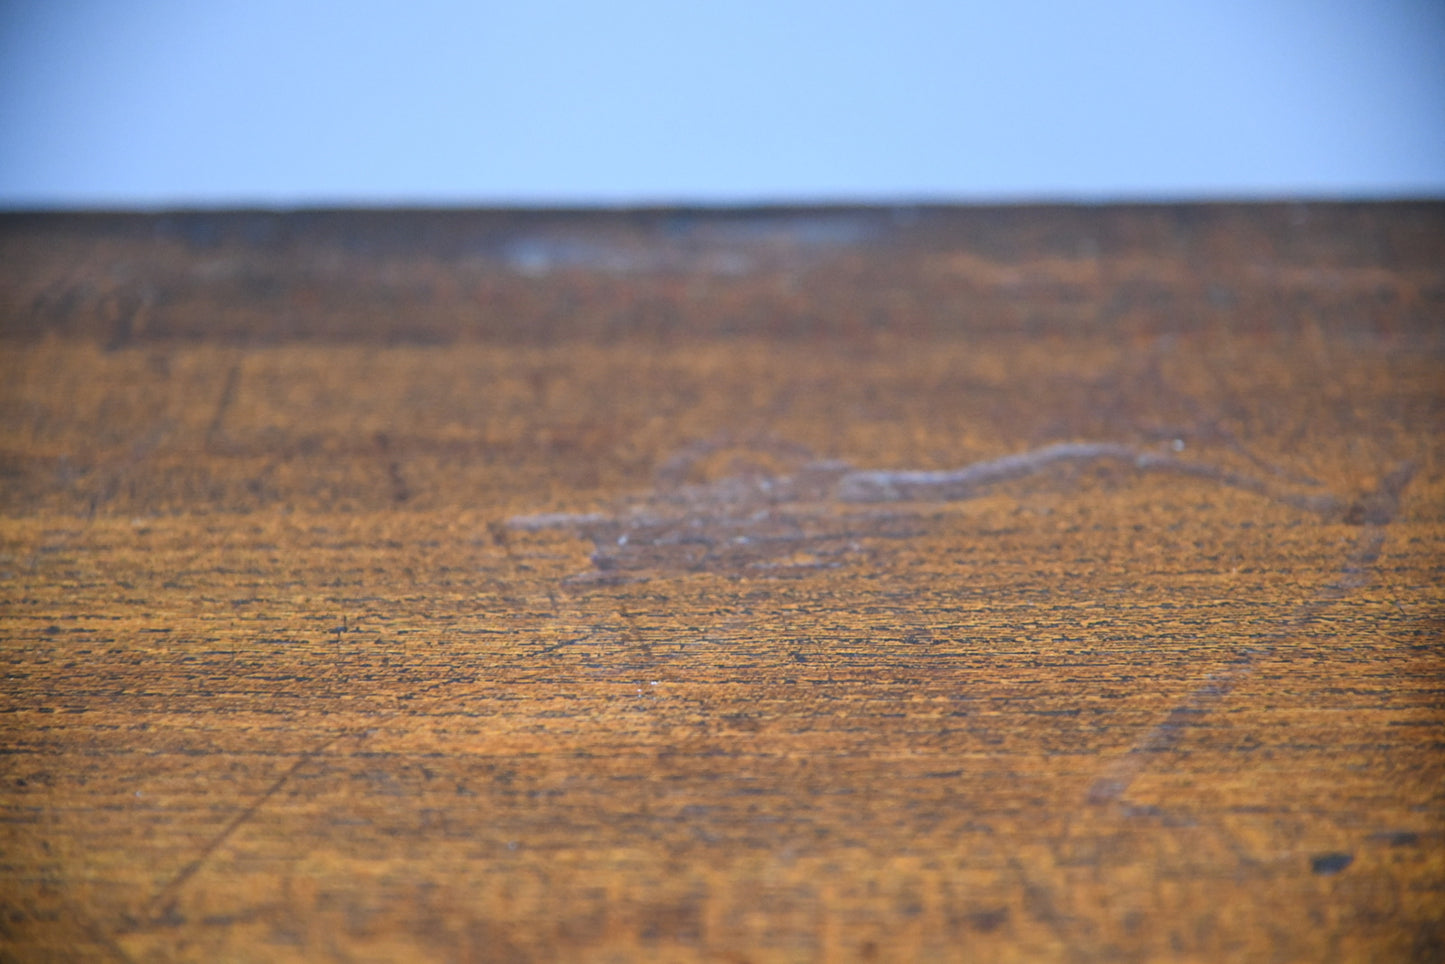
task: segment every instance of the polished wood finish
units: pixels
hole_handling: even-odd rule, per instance
[[[1445,562],[1445,205],[1314,205],[588,212],[350,212],[24,216],[0,218],[0,600],[3,610],[0,956],[7,960],[262,961],[1438,960],[1445,955],[1445,726],[1441,572]]]

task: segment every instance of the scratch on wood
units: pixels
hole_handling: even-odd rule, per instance
[[[1281,646],[1324,615],[1330,607],[1367,583],[1370,569],[1378,559],[1384,545],[1387,527],[1398,512],[1400,499],[1415,471],[1414,464],[1404,462],[1382,480],[1377,489],[1359,499],[1346,512],[1346,519],[1365,526],[1335,578],[1323,586],[1290,617],[1281,629],[1259,644],[1241,649],[1222,669],[1213,674],[1154,725],[1122,755],[1109,764],[1091,786],[1086,799],[1093,804],[1119,804],[1135,779],[1148,767],[1149,762],[1178,745],[1190,727],[1198,724],[1245,679],[1257,663],[1275,653]]]
[[[201,850],[193,859],[165,884],[147,904],[144,918],[148,923],[163,920],[162,914],[167,912],[177,893],[205,865],[212,855],[246,823],[255,817],[266,804],[305,766],[350,733],[339,733],[303,754],[260,794],[234,816]]]
[[[1194,462],[1120,443],[1100,442],[1061,443],[971,464],[958,469],[939,471],[849,471],[837,482],[838,497],[847,502],[884,502],[910,500],[955,500],[973,497],[983,487],[1044,471],[1057,464],[1073,462],[1122,461],[1141,471],[1165,472],[1189,475],[1282,501],[1308,511],[1326,513],[1337,510],[1340,502],[1330,495],[1307,496],[1277,489],[1264,481],[1201,462]]]
[[[1177,474],[1250,493],[1326,518],[1346,514],[1344,502],[1332,494],[1300,490],[1203,461],[1117,442],[1084,441],[1059,443],[945,470],[861,470],[839,461],[806,461],[789,475],[734,475],[703,484],[683,484],[679,455],[663,465],[657,489],[621,503],[610,512],[546,513],[511,517],[505,528],[523,533],[565,528],[593,541],[592,571],[572,577],[573,581],[612,582],[639,580],[668,571],[753,572],[777,578],[841,566],[866,555],[879,540],[913,538],[924,530],[918,519],[933,505],[976,498],[989,487],[1049,471],[1059,465],[1119,462],[1137,472]],[[690,458],[700,448],[694,445],[683,453]],[[782,446],[771,442],[775,455]]]

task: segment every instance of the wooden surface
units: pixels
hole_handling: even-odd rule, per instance
[[[1445,954],[1445,589],[1445,206],[1381,204],[609,213],[341,212],[0,217],[0,573],[4,674],[0,697],[0,957],[6,960],[261,961],[1440,960]]]

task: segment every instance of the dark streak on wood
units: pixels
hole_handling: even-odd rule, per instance
[[[206,431],[205,441],[208,449],[214,450],[222,432],[226,415],[233,402],[240,378],[241,362],[238,360],[230,366],[216,401],[214,412]]]

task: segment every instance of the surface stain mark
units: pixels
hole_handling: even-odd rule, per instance
[[[1329,608],[1369,581],[1369,569],[1378,560],[1386,538],[1386,527],[1397,513],[1401,495],[1416,470],[1412,463],[1403,463],[1382,481],[1376,491],[1361,498],[1356,505],[1369,506],[1370,520],[1333,580],[1321,587],[1312,598],[1300,605],[1284,627],[1259,644],[1241,649],[1225,667],[1208,678],[1111,765],[1091,786],[1086,799],[1093,804],[1118,804],[1135,778],[1146,769],[1150,758],[1171,751],[1182,740],[1188,728],[1201,722],[1251,671],[1259,661],[1273,654],[1283,643],[1323,616]]]

